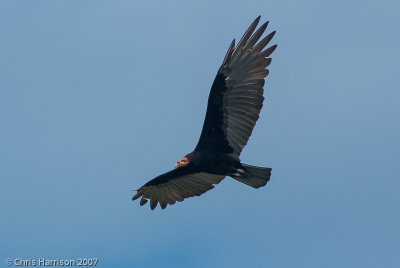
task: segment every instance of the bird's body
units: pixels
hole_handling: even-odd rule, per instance
[[[223,179],[228,176],[253,187],[258,188],[265,185],[270,179],[271,169],[241,164],[239,157],[251,134],[263,105],[263,93],[264,79],[270,72],[266,68],[271,62],[269,55],[275,50],[276,45],[263,50],[272,38],[276,32],[271,33],[260,41],[259,41],[269,22],[264,24],[253,34],[260,18],[259,16],[248,29],[236,47],[233,40],[214,80],[209,96],[207,110],[203,127],[198,143],[195,149],[177,162],[174,169],[153,179],[141,187],[133,198],[134,200],[141,197],[140,205],[144,205],[150,198],[150,205],[153,210],[159,202],[162,208],[188,197],[197,196],[211,189]]]

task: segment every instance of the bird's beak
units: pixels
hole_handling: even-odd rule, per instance
[[[180,165],[179,161],[175,163],[177,164],[174,165],[174,168],[178,168]]]

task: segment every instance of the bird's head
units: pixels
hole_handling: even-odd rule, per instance
[[[186,156],[180,159],[180,160],[176,162],[175,167],[176,168],[181,167],[186,165],[190,162],[188,157]]]

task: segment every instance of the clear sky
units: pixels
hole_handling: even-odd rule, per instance
[[[400,267],[400,170],[399,20],[399,1],[264,1],[90,1],[1,1],[0,9],[0,263],[5,266],[4,259],[60,259],[99,258],[99,267]],[[267,31],[278,30],[272,44],[277,43],[265,88],[266,101],[252,136],[241,157],[243,162],[273,168],[271,180],[266,187],[257,190],[228,178],[204,195],[161,209],[151,210],[131,201],[134,190],[156,176],[173,168],[176,161],[194,148],[200,135],[210,86],[232,38],[238,39],[258,15],[271,22]]]

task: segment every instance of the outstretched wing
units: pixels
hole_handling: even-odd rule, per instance
[[[246,144],[259,117],[260,111],[263,105],[263,87],[265,82],[264,78],[270,73],[267,68],[271,62],[270,54],[276,49],[277,44],[263,50],[274,36],[275,30],[260,41],[259,41],[269,22],[264,23],[256,32],[254,32],[260,20],[260,16],[252,23],[235,48],[235,39],[231,44],[213,83],[208,100],[208,105],[205,119],[201,135],[195,150],[211,150],[214,152],[229,154],[238,158],[242,150]]]
[[[176,203],[176,201],[182,201],[186,198],[195,196],[199,196],[209,190],[213,189],[215,184],[217,184],[226,177],[224,176],[200,172],[193,172],[189,166],[185,166],[170,171],[155,178],[147,183],[138,190],[136,195],[131,199],[135,200],[142,196],[139,204],[143,206],[150,198],[150,206],[153,211],[159,202],[162,209],[164,209],[169,204],[171,205]]]

